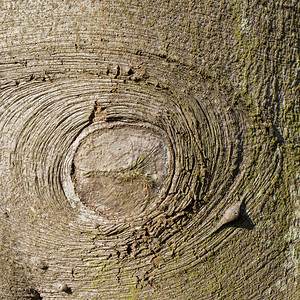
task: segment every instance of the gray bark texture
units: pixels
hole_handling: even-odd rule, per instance
[[[231,1],[139,0],[60,0],[0,0],[0,299],[299,299],[300,180],[299,35],[300,6],[297,0],[235,0]]]

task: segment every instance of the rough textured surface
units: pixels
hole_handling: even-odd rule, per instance
[[[0,1],[0,202],[0,298],[7,299],[295,299],[300,295],[296,285],[298,280],[300,191],[299,104],[299,1],[116,1],[4,1]],[[120,126],[130,138],[124,139],[122,149],[114,148],[113,152],[123,165],[118,169],[95,164],[95,170],[89,169],[94,186],[88,198],[81,196],[80,184],[86,183],[75,167],[86,162],[75,154],[81,149],[78,137],[91,128],[100,128],[96,139],[105,133],[104,128],[116,135],[115,126]],[[239,219],[214,231],[227,209],[239,201],[243,201]],[[140,141],[140,127],[158,148],[152,157],[150,143]],[[116,187],[130,195],[125,197],[115,192],[113,197],[120,206],[111,206],[109,191]],[[164,172],[162,183],[154,175],[160,172]],[[99,179],[106,188],[100,196]],[[120,215],[122,205],[126,206],[128,213]],[[128,149],[131,137],[136,150]],[[95,203],[102,204],[101,213],[94,207]],[[106,207],[110,210],[109,216],[102,215]],[[122,158],[126,153],[131,157],[129,162]],[[101,150],[101,141],[95,146]]]

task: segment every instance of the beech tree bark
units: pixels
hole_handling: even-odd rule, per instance
[[[298,287],[300,194],[299,99],[299,2],[292,0],[256,1],[240,0],[229,1],[141,0],[23,1],[1,0],[0,5],[0,204],[0,299],[296,299],[300,296]]]

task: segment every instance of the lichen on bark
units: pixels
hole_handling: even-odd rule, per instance
[[[0,188],[0,274],[0,296],[4,299],[100,299],[297,299],[297,291],[299,248],[299,48],[299,4],[295,1],[170,1],[100,1],[84,0],[80,2],[66,1],[2,1],[0,5],[1,24],[0,39]],[[230,206],[242,200],[239,219],[214,230]],[[97,142],[91,155],[85,145],[84,133],[90,130]],[[109,161],[115,156],[120,165],[107,166],[99,157],[106,151],[103,157]],[[121,130],[125,131],[119,149],[115,140]],[[152,155],[151,143],[158,147]]]

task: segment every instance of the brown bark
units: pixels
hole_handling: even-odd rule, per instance
[[[299,248],[299,151],[299,3],[295,1],[110,1],[4,1],[0,2],[0,173],[0,235],[0,298],[5,299],[295,299],[300,296],[297,288]]]

